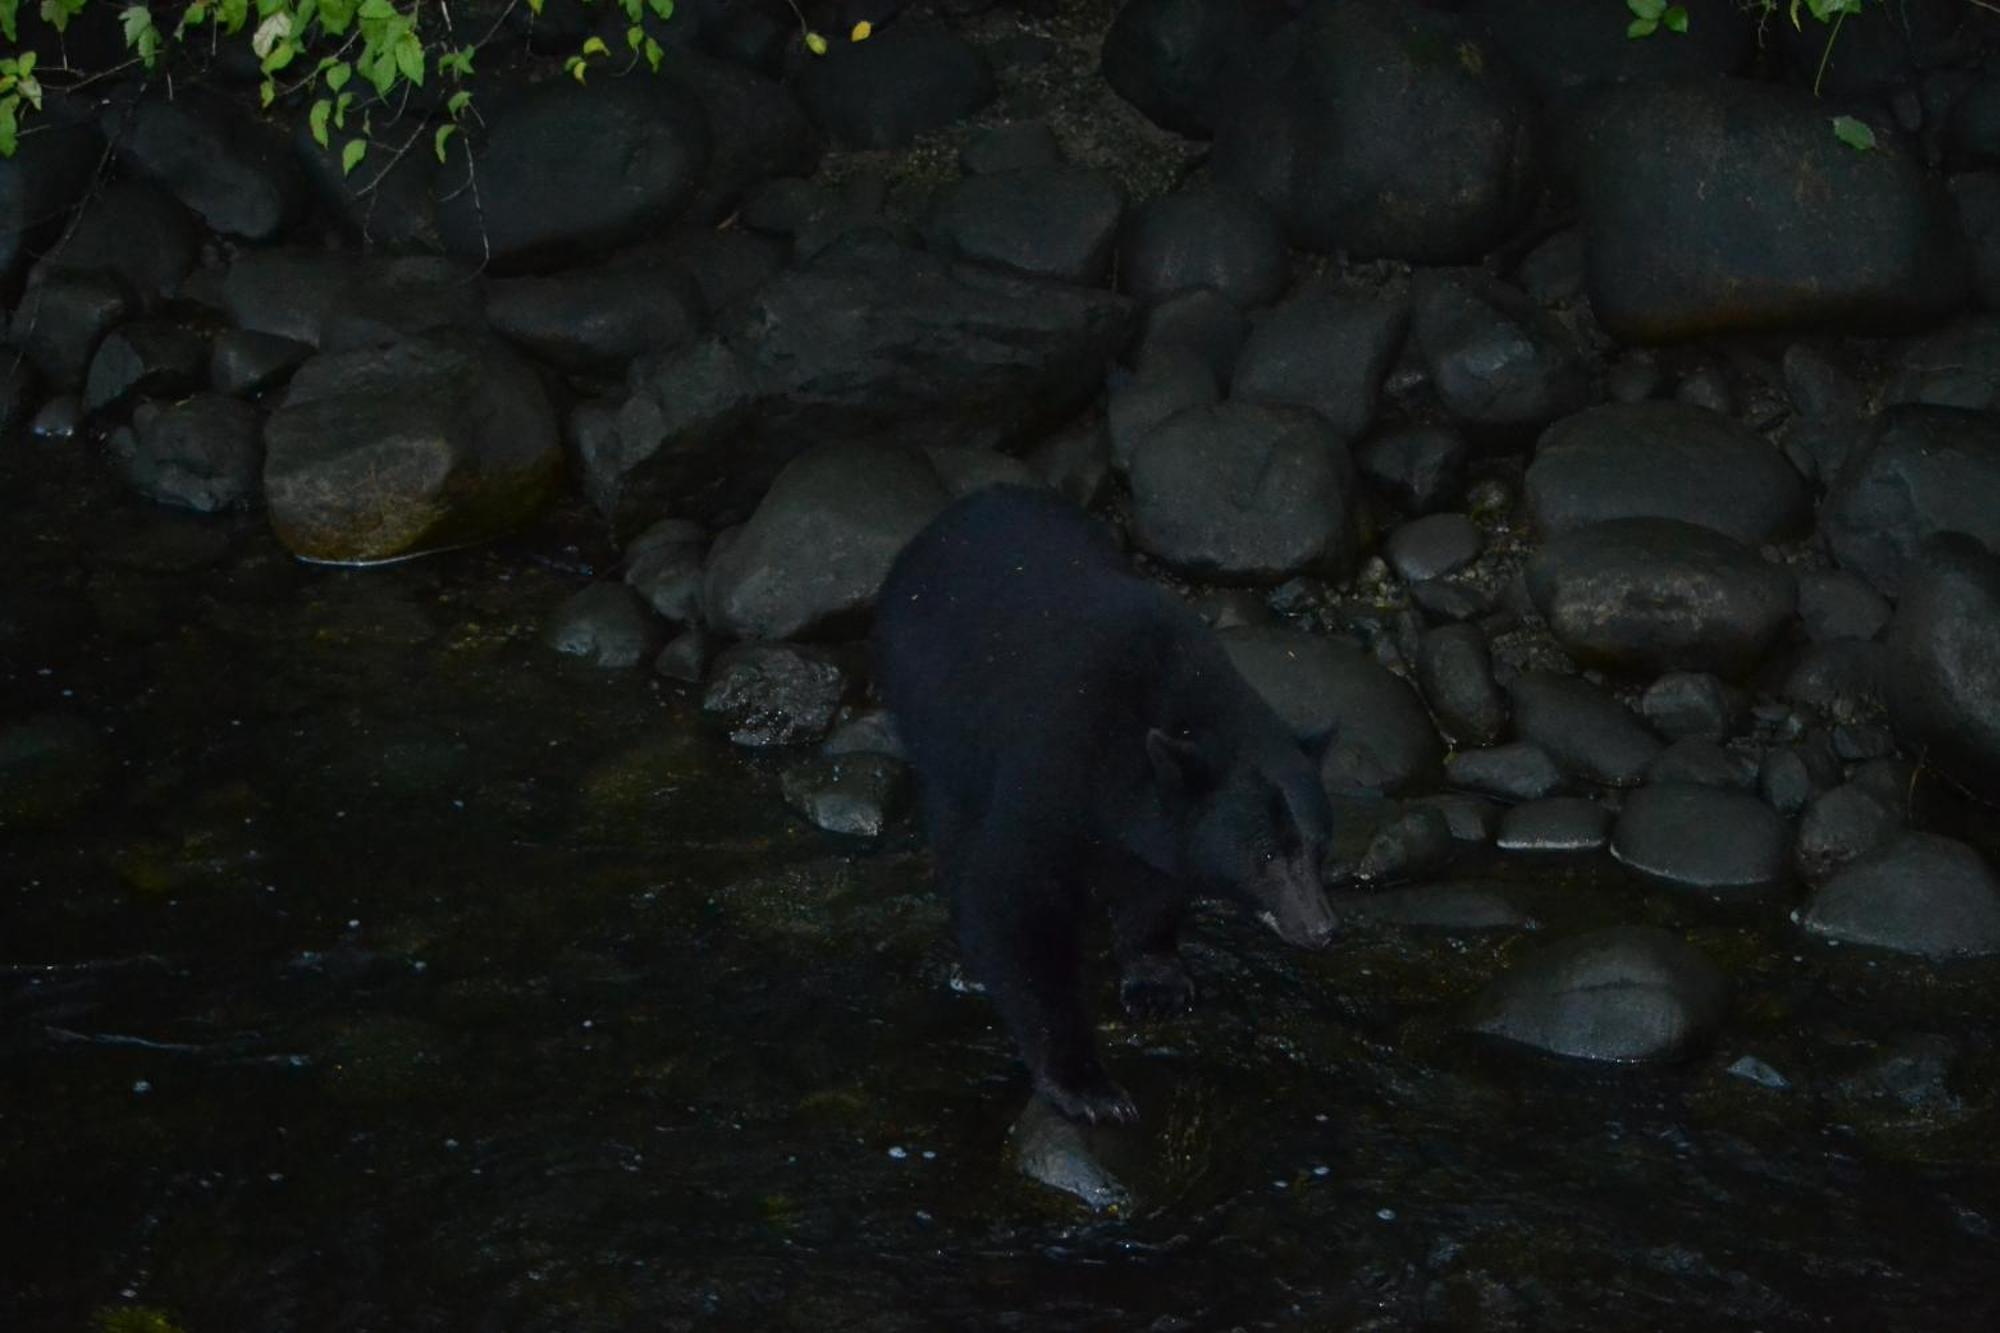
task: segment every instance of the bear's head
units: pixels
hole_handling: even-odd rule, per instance
[[[1148,757],[1169,818],[1177,833],[1178,874],[1202,892],[1238,902],[1288,943],[1305,948],[1322,948],[1334,934],[1335,920],[1323,889],[1322,866],[1333,826],[1330,808],[1311,758],[1290,736],[1278,735],[1262,742],[1218,737],[1177,738],[1155,728],[1146,737]]]

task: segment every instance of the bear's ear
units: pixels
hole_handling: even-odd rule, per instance
[[[1206,757],[1195,742],[1170,736],[1159,728],[1153,728],[1148,731],[1145,742],[1148,756],[1157,784],[1163,792],[1171,796],[1183,798],[1198,794],[1212,785],[1212,774]]]

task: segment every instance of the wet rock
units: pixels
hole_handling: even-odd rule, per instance
[[[941,445],[928,448],[923,452],[949,495],[956,498],[991,485],[1006,484],[1025,486],[1042,486],[1048,483],[1029,465],[1016,458],[986,448]]]
[[[1233,402],[1182,410],[1140,438],[1128,469],[1133,497],[1133,538],[1140,548],[1185,571],[1230,580],[1278,581],[1300,572],[1339,572],[1350,562],[1354,539],[1352,464],[1345,446],[1324,420],[1308,410]]]
[[[1458,850],[1446,815],[1434,808],[1414,805],[1375,832],[1358,865],[1358,875],[1365,881],[1376,883],[1422,878],[1435,873],[1449,863]]]
[[[1025,275],[1091,285],[1105,280],[1124,211],[1123,193],[1109,177],[1085,167],[1055,166],[966,178],[945,195],[932,222],[945,247],[966,258],[1007,268]]]
[[[1906,578],[1906,591],[1886,637],[1885,690],[1890,720],[1900,741],[1923,760],[1990,800],[2000,796],[2000,557],[1959,535],[1933,539],[1920,570]]]
[[[1673,41],[1628,39],[1623,21],[1606,25],[1578,22],[1578,12],[1565,0],[1468,0],[1462,11],[1554,109],[1569,113],[1588,94],[1609,87],[1708,79],[1741,72],[1753,61],[1760,45],[1756,17],[1730,0],[1687,0],[1688,28]]]
[[[103,146],[89,118],[59,95],[45,95],[43,132],[22,136],[12,157],[0,158],[0,285],[10,289],[32,255],[38,253],[64,229],[70,210],[94,180]]]
[[[1793,856],[1800,873],[1808,882],[1819,883],[1881,846],[1898,833],[1903,825],[1899,814],[1867,786],[1851,782],[1815,796],[1806,807],[1800,825]]]
[[[1510,714],[1507,700],[1494,680],[1489,652],[1484,635],[1470,625],[1451,625],[1428,630],[1420,641],[1416,661],[1418,681],[1428,703],[1449,735],[1461,745],[1492,745],[1504,737]]]
[[[1750,1055],[1743,1055],[1730,1064],[1724,1072],[1734,1077],[1774,1090],[1788,1090],[1792,1085],[1784,1074],[1764,1060]]]
[[[1400,347],[1408,321],[1407,304],[1400,300],[1362,300],[1340,294],[1328,285],[1313,285],[1256,315],[1230,380],[1232,396],[1243,400],[1303,406],[1320,413],[1344,441],[1359,437],[1374,422],[1382,382]]]
[[[1992,411],[2000,408],[2000,315],[1980,315],[1964,318],[1933,334],[1910,343],[1903,354],[1899,372],[1886,388],[1882,399],[1888,407],[1908,405],[1955,408],[1967,411]]]
[[[1637,786],[1663,746],[1627,707],[1581,679],[1536,670],[1516,678],[1510,685],[1516,737],[1539,744],[1571,775],[1603,786]]]
[[[1807,933],[1834,942],[1861,945],[1933,959],[1988,957],[2000,954],[2000,879],[1974,848],[1937,834],[1906,832],[1838,873],[1814,895],[1802,919]]]
[[[1221,393],[1205,361],[1193,350],[1172,348],[1149,357],[1135,373],[1115,384],[1108,392],[1106,410],[1111,460],[1120,471],[1128,471],[1142,441],[1163,423],[1185,409],[1212,406],[1220,401]]]
[[[1842,571],[1802,571],[1798,576],[1798,615],[1809,638],[1818,643],[1842,640],[1873,640],[1889,620],[1893,610],[1889,602],[1858,577]]]
[[[710,636],[700,626],[691,626],[669,640],[654,661],[654,672],[665,678],[691,684],[700,684],[705,680],[713,648]]]
[[[412,151],[395,156],[372,150],[353,171],[345,170],[342,159],[349,135],[333,132],[323,147],[313,136],[310,120],[301,116],[294,126],[290,144],[309,192],[343,229],[366,247],[383,252],[440,253],[444,247],[437,220],[437,197],[470,187],[463,153],[452,153],[449,165],[438,163],[433,151]]]
[[[281,337],[318,347],[327,316],[339,308],[356,283],[358,266],[352,257],[342,253],[301,248],[281,247],[243,252],[230,263],[220,286],[224,310],[238,328]]]
[[[1431,884],[1340,899],[1334,910],[1346,920],[1458,932],[1535,929],[1539,923],[1499,889],[1474,883]]]
[[[1044,482],[1082,508],[1093,508],[1102,500],[1111,480],[1110,445],[1106,429],[1100,421],[1085,421],[1050,436],[1026,455],[1024,460],[1039,474]]]
[[[114,275],[94,272],[55,273],[27,290],[13,312],[9,328],[9,342],[22,353],[52,387],[75,391],[83,385],[89,363],[101,339],[132,312],[122,284]]]
[[[1550,755],[1539,746],[1525,742],[1514,742],[1489,748],[1460,751],[1447,760],[1446,777],[1453,786],[1515,802],[1533,801],[1553,794],[1564,786],[1564,775]]]
[[[1375,490],[1394,505],[1410,514],[1423,514],[1442,509],[1458,500],[1463,492],[1468,449],[1464,438],[1451,427],[1420,425],[1396,429],[1369,439],[1355,448],[1356,467]]]
[[[31,284],[57,273],[100,272],[117,276],[139,308],[150,311],[175,296],[195,263],[201,242],[200,226],[186,208],[169,193],[148,181],[120,181],[108,185],[86,202],[71,231],[60,246],[41,259],[30,278]]]
[[[412,556],[484,540],[512,529],[539,509],[557,485],[561,455],[554,416],[538,378],[502,347],[460,335],[440,335],[361,350],[319,354],[299,369],[266,427],[265,493],[275,531],[287,548],[306,559],[336,563],[369,563]]]
[[[470,147],[479,189],[455,191],[438,201],[438,228],[447,253],[504,267],[569,259],[640,238],[686,209],[694,197],[710,155],[711,141],[707,118],[699,102],[675,80],[656,78],[603,78],[580,85],[569,79],[548,79],[485,109],[487,130]]]
[[[1442,793],[1420,797],[1410,803],[1413,808],[1419,806],[1436,809],[1443,815],[1453,838],[1457,843],[1474,846],[1485,846],[1494,842],[1504,810],[1500,804],[1482,797],[1461,793]]]
[[[1514,275],[1528,295],[1540,306],[1556,306],[1575,301],[1583,295],[1585,255],[1583,234],[1578,227],[1565,227],[1551,235],[1523,257]]]
[[[1542,435],[1526,477],[1525,496],[1534,524],[1552,537],[1604,520],[1640,517],[1666,518],[1708,526],[1752,547],[1801,531],[1810,517],[1805,483],[1784,456],[1747,428],[1707,410],[1679,403],[1647,402],[1597,406],[1560,421]]]
[[[1592,309],[1607,332],[1625,342],[1656,342],[1734,331],[1837,326],[1873,333],[1931,322],[1963,302],[1969,267],[1948,196],[1912,154],[1886,135],[1883,151],[1857,152],[1830,132],[1825,105],[1811,96],[1745,80],[1640,88],[1613,95],[1592,120],[1580,158],[1578,187],[1588,245],[1588,282]],[[1837,211],[1824,207],[1826,197],[1844,201]],[[1665,141],[1677,146],[1672,154],[1655,151]],[[1871,238],[1865,247],[1852,244],[1857,233]],[[1664,232],[1657,223],[1664,216],[1676,219]]]
[[[709,538],[700,526],[685,520],[665,519],[649,528],[626,547],[624,582],[658,615],[673,624],[697,624],[701,621],[702,569]]]
[[[1483,619],[1494,610],[1494,600],[1486,589],[1467,583],[1438,580],[1409,585],[1407,591],[1412,603],[1434,622],[1447,623],[1460,623]]]
[[[1810,750],[1799,746],[1782,746],[1769,751],[1760,765],[1758,783],[1760,794],[1779,813],[1790,816],[1801,812],[1815,793],[1830,787],[1838,779],[1823,771],[1819,765],[1808,758]]]
[[[1909,1111],[1944,1112],[1955,1110],[1962,1104],[1951,1088],[1951,1075],[1960,1055],[1957,1046],[1948,1038],[1938,1034],[1909,1034],[1893,1038],[1880,1056],[1839,1081],[1838,1092],[1846,1098],[1859,1101],[1890,1101]]]
[[[1440,578],[1466,568],[1477,559],[1482,548],[1480,532],[1464,514],[1442,513],[1419,518],[1398,527],[1389,536],[1384,552],[1389,563],[1400,578],[1411,583]]]
[[[1588,798],[1557,796],[1531,801],[1508,809],[1502,817],[1495,844],[1505,852],[1540,854],[1572,854],[1601,851],[1607,844],[1612,820],[1611,812]]]
[[[1415,280],[1412,334],[1442,405],[1457,421],[1474,428],[1538,427],[1583,407],[1588,388],[1575,345],[1563,327],[1520,293],[1475,270],[1420,270]]]
[[[1130,1206],[1133,1199],[1126,1187],[1105,1169],[1091,1150],[1090,1141],[1097,1132],[1067,1119],[1039,1098],[1032,1098],[1011,1131],[1011,1146],[1017,1168],[1030,1179],[1073,1197],[1094,1210],[1115,1212]]]
[[[841,723],[821,746],[821,754],[832,757],[862,754],[878,755],[900,760],[905,759],[906,754],[895,727],[892,715],[885,708],[871,708],[856,713]]]
[[[985,175],[1050,167],[1061,164],[1062,157],[1056,137],[1047,122],[1038,120],[993,126],[976,131],[961,149],[959,155],[960,168],[969,176]]]
[[[1255,201],[1215,191],[1182,190],[1153,200],[1130,213],[1120,242],[1119,275],[1122,289],[1147,306],[1179,292],[1202,287],[1213,289],[1246,311],[1274,300],[1284,291],[1289,271],[1289,258],[1282,233],[1273,217]]]
[[[731,215],[750,186],[775,176],[816,174],[822,145],[792,88],[728,61],[712,59],[683,46],[671,50],[657,77],[671,82],[699,102],[708,130],[709,152],[697,192],[684,215],[692,228],[711,232]],[[606,13],[601,21],[614,30],[605,38],[615,48],[628,25],[623,16]],[[690,15],[684,9],[663,26],[662,32],[686,31]],[[668,36],[660,37],[671,49],[675,44]]]
[[[615,255],[610,263],[617,267],[651,267],[666,261],[679,267],[693,279],[700,293],[702,309],[711,313],[722,311],[751,296],[784,267],[789,256],[784,244],[740,228],[718,229],[685,225],[672,229],[658,240]]]
[[[629,264],[491,281],[486,288],[485,314],[493,329],[535,358],[574,374],[619,369],[644,353],[673,351],[691,344],[702,331],[703,313],[699,288],[680,267],[666,264],[642,266]]]
[[[1800,653],[1777,693],[1784,701],[1842,722],[1873,715],[1880,708],[1886,651],[1882,645],[1859,640],[1840,640],[1812,645]]]
[[[98,794],[110,766],[102,740],[87,722],[67,714],[43,714],[18,720],[0,728],[0,829],[55,828],[84,810]]]
[[[219,333],[209,347],[208,380],[217,392],[234,396],[252,395],[281,384],[314,353],[310,344],[277,335],[232,329]]]
[[[208,514],[250,506],[256,496],[263,455],[262,416],[253,406],[225,396],[201,393],[166,407],[144,405],[134,413],[132,423],[113,432],[108,444],[129,484],[147,499]]]
[[[1820,529],[1837,562],[1892,598],[1900,594],[1907,569],[1927,537],[1946,531],[1968,534],[1992,548],[2000,548],[2000,415],[1931,407],[1901,407],[1882,413],[1874,437],[1848,466],[1822,506]]]
[[[826,735],[850,687],[846,675],[829,656],[813,648],[781,643],[744,643],[724,651],[715,661],[703,702],[704,711],[720,716],[728,727],[730,739],[740,746],[760,748],[809,742]]]
[[[1760,661],[1790,621],[1797,599],[1790,572],[1761,560],[1754,551],[1713,530],[1672,519],[1632,518],[1606,521],[1560,535],[1535,553],[1527,567],[1527,586],[1537,608],[1563,646],[1584,665],[1628,672],[1701,671],[1741,677]]]
[[[172,96],[150,95],[141,99],[128,119],[119,107],[107,111],[105,129],[115,145],[118,159],[130,173],[162,185],[215,231],[253,241],[273,240],[301,213],[305,200],[304,182],[284,140],[230,99],[183,87]]]
[[[1496,51],[1449,15],[1400,5],[1358,3],[1310,7],[1295,25],[1257,51],[1255,72],[1232,90],[1232,101],[1217,129],[1212,166],[1225,188],[1262,199],[1278,213],[1293,244],[1312,250],[1440,264],[1472,262],[1504,238],[1531,199],[1536,180],[1531,106]]]
[[[1741,691],[1708,672],[1670,672],[1659,676],[1641,697],[1640,711],[1652,728],[1671,739],[1698,737],[1719,740],[1735,734],[1744,716],[1748,699]]]
[[[679,354],[637,361],[613,431],[582,453],[585,491],[624,533],[666,515],[721,522],[741,517],[786,463],[812,444],[835,441],[995,446],[1037,438],[1100,392],[1107,367],[1129,336],[1135,311],[1121,298],[1084,288],[1024,279],[888,245],[844,242],[781,274],[723,316],[716,335]]]
[[[1200,360],[1216,386],[1226,386],[1251,328],[1250,320],[1234,302],[1211,287],[1194,287],[1171,295],[1147,307],[1129,360],[1142,376],[1157,358],[1192,355]]]
[[[1706,1044],[1719,1027],[1727,1006],[1728,988],[1724,976],[1706,956],[1677,936],[1655,927],[1625,925],[1589,932],[1539,950],[1490,985],[1475,999],[1467,1027],[1559,1055],[1612,1063],[1654,1062],[1684,1058]]]
[[[1278,628],[1247,627],[1222,632],[1220,638],[1234,665],[1302,740],[1335,734],[1321,769],[1332,792],[1382,791],[1395,795],[1436,777],[1443,748],[1418,697],[1409,685],[1357,647],[1345,641]]]
[[[80,400],[74,395],[65,394],[52,397],[39,408],[29,421],[28,432],[31,438],[44,442],[64,441],[74,437],[81,424],[82,413]]]
[[[897,760],[878,753],[857,753],[831,757],[823,754],[788,767],[781,783],[786,804],[824,831],[844,836],[870,839],[879,837],[904,800],[908,783],[907,768]]]
[[[574,594],[556,611],[544,633],[544,641],[555,653],[587,660],[590,665],[607,670],[625,670],[653,658],[660,648],[661,628],[645,604],[627,585],[612,583],[592,583]]]
[[[703,601],[711,628],[738,638],[777,639],[838,632],[855,626],[871,605],[896,555],[951,499],[923,454],[895,446],[834,443],[801,455],[782,472],[739,536],[708,563]]]
[[[1235,0],[1136,0],[1121,7],[1105,37],[1101,57],[1102,75],[1111,88],[1157,125],[1192,137],[1207,137],[1214,132],[1225,74],[1233,60],[1240,60],[1282,16],[1277,6],[1240,4]]]
[[[1724,899],[1755,898],[1784,884],[1789,868],[1790,835],[1785,823],[1770,807],[1748,792],[1713,786],[1680,783],[1647,786],[1629,795],[1614,827],[1610,847],[1615,860],[1650,882]]]
[[[1754,789],[1757,777],[1757,765],[1745,757],[1727,749],[1707,738],[1690,737],[1675,742],[1667,747],[1647,770],[1646,783],[1650,786],[1689,784],[1743,790]]]
[[[1796,342],[1786,349],[1781,362],[1781,369],[1787,394],[1799,415],[1809,418],[1855,418],[1865,412],[1866,396],[1850,375],[1824,351],[1808,342]]]
[[[191,390],[202,380],[208,359],[208,347],[200,336],[174,324],[149,320],[126,323],[105,336],[93,354],[84,384],[83,403],[86,415],[100,415],[124,406],[138,396],[173,397]]]
[[[323,352],[378,346],[404,337],[454,331],[483,338],[488,332],[478,271],[468,263],[432,256],[366,256],[356,268],[351,286],[325,315],[318,344]]]
[[[868,149],[901,148],[921,133],[941,128],[969,116],[991,101],[996,91],[992,72],[979,49],[954,33],[906,22],[893,26],[862,43],[834,42],[826,56],[810,61],[798,81],[798,94],[809,115],[829,137],[844,147]]]

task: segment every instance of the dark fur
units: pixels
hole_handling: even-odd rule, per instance
[[[995,486],[956,502],[900,555],[881,592],[875,641],[878,681],[921,782],[924,811],[942,877],[949,886],[966,965],[987,990],[1020,1047],[1040,1093],[1066,1114],[1088,1120],[1131,1120],[1134,1106],[1099,1063],[1082,987],[1080,913],[1093,887],[1110,903],[1125,1006],[1140,1015],[1181,1010],[1192,1000],[1192,984],[1176,953],[1177,925],[1192,896],[1237,899],[1291,942],[1317,948],[1332,932],[1319,874],[1331,817],[1314,767],[1292,734],[1233,667],[1208,627],[1165,592],[1131,572],[1098,523],[1051,493]]]

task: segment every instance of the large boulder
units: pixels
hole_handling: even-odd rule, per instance
[[[1345,442],[1359,438],[1374,422],[1382,382],[1402,345],[1408,322],[1407,302],[1395,298],[1363,299],[1344,294],[1329,284],[1311,284],[1255,317],[1232,370],[1231,394],[1239,400],[1294,404],[1318,411]]]
[[[1811,513],[1804,480],[1780,452],[1737,422],[1704,408],[1673,402],[1606,403],[1565,418],[1543,433],[1526,476],[1525,499],[1536,528],[1553,537],[1604,520],[1639,517],[1667,518],[1702,525],[1753,546],[1802,531]]]
[[[173,95],[147,95],[128,109],[115,103],[105,111],[103,127],[127,171],[163,186],[215,231],[253,241],[274,239],[302,212],[306,194],[304,179],[284,139],[231,99],[184,88]]]
[[[916,23],[901,23],[864,42],[833,42],[825,56],[809,62],[798,80],[799,98],[813,119],[829,137],[844,147],[864,149],[900,148],[921,133],[945,127],[974,113],[992,99],[996,90],[992,72],[981,50],[957,34]]]
[[[55,94],[48,94],[39,132],[21,137],[14,156],[0,159],[0,290],[10,290],[31,255],[61,231],[72,206],[91,183],[103,148],[95,129],[76,107]]]
[[[785,464],[811,444],[848,439],[923,446],[941,443],[993,446],[1022,443],[1064,420],[1094,395],[1134,324],[1131,302],[1106,292],[1021,278],[865,239],[838,244],[772,280],[725,315],[713,336],[678,354],[635,362],[628,398],[604,428],[578,441],[588,493],[621,532],[633,532],[667,514],[721,521],[742,517]]]
[[[1882,675],[1892,725],[1907,749],[1995,803],[2000,803],[2000,558],[1962,536],[1934,539],[1921,566],[1911,575],[1885,641],[1887,656]]]
[[[1613,85],[1690,81],[1741,72],[1757,55],[1758,26],[1751,9],[1739,0],[1680,0],[1690,18],[1684,34],[1656,33],[1652,40],[1631,40],[1626,33],[1626,15],[1615,12],[1604,22],[1571,0],[1467,0],[1461,11],[1545,101],[1565,110],[1593,90]]]
[[[1838,873],[1816,893],[1801,919],[1807,933],[1824,939],[1935,959],[1989,957],[2000,953],[2000,879],[1974,848],[1935,834],[1906,832]]]
[[[1505,428],[1538,427],[1583,407],[1589,388],[1576,346],[1564,328],[1521,293],[1476,270],[1429,270],[1418,273],[1414,287],[1412,334],[1441,403],[1455,419],[1469,427]]]
[[[1468,1022],[1470,1029],[1560,1055],[1615,1064],[1670,1060],[1691,1054],[1712,1037],[1727,1008],[1727,983],[1719,970],[1702,952],[1659,927],[1625,925],[1595,931],[1543,948],[1488,986],[1475,1001]]]
[[[1822,508],[1821,526],[1828,548],[1842,567],[1861,576],[1892,597],[1902,588],[1909,567],[1925,540],[1940,532],[1963,532],[1994,548],[2000,548],[2000,414],[1939,407],[1904,406],[1883,412],[1868,442],[1850,460]]]
[[[1240,82],[1234,80],[1217,130],[1213,162],[1225,187],[1259,197],[1276,211],[1293,243],[1307,249],[1436,264],[1474,261],[1508,234],[1532,199],[1537,175],[1530,103],[1498,52],[1453,16],[1378,0],[1316,5],[1259,49]]]
[[[554,492],[562,460],[553,412],[538,375],[499,344],[452,332],[344,352],[322,353],[300,367],[266,426],[265,493],[274,530],[293,553],[316,562],[363,564],[399,559],[477,542],[511,530],[538,510]]]
[[[1581,152],[1578,187],[1587,242],[1587,276],[1592,308],[1606,331],[1625,341],[1656,342],[1736,331],[1841,326],[1871,333],[1932,322],[1965,302],[1969,259],[1949,195],[1908,146],[1881,130],[1874,150],[1860,151],[1836,136],[1828,106],[1808,95],[1760,83],[1713,81],[1630,89],[1608,96]]]
[[[1601,522],[1554,539],[1537,551],[1526,568],[1529,593],[1554,634],[1579,663],[1651,676],[1666,671],[1699,671],[1734,677],[1745,675],[1760,662],[1792,618],[1796,603],[1796,583],[1789,571],[1761,559],[1756,552],[1710,529],[1672,519],[1636,518]]]
[[[838,442],[800,455],[781,472],[747,524],[709,563],[702,600],[710,627],[734,638],[772,640],[854,629],[873,600],[897,553],[949,502],[950,496],[923,454],[902,446]]]
[[[706,114],[693,96],[671,79],[633,77],[595,79],[581,86],[568,79],[546,79],[489,110],[490,122],[470,148],[477,188],[457,189],[438,202],[438,230],[448,253],[509,267],[571,259],[636,239],[672,221],[695,198],[712,146]]]
[[[1101,72],[1112,89],[1158,125],[1181,134],[1204,138],[1213,133],[1230,63],[1241,59],[1286,16],[1284,5],[1267,0],[1131,0],[1120,8],[1103,42]]]
[[[1101,282],[1107,272],[1124,209],[1123,195],[1111,178],[1087,168],[1059,165],[967,177],[945,195],[935,215],[934,226],[948,247],[960,255],[1028,275],[1091,285]]]
[[[1692,782],[1669,782],[1647,786],[1629,796],[1614,827],[1611,852],[1621,864],[1651,882],[1725,899],[1757,898],[1780,886],[1788,878],[1790,835],[1784,819],[1754,793]]]

